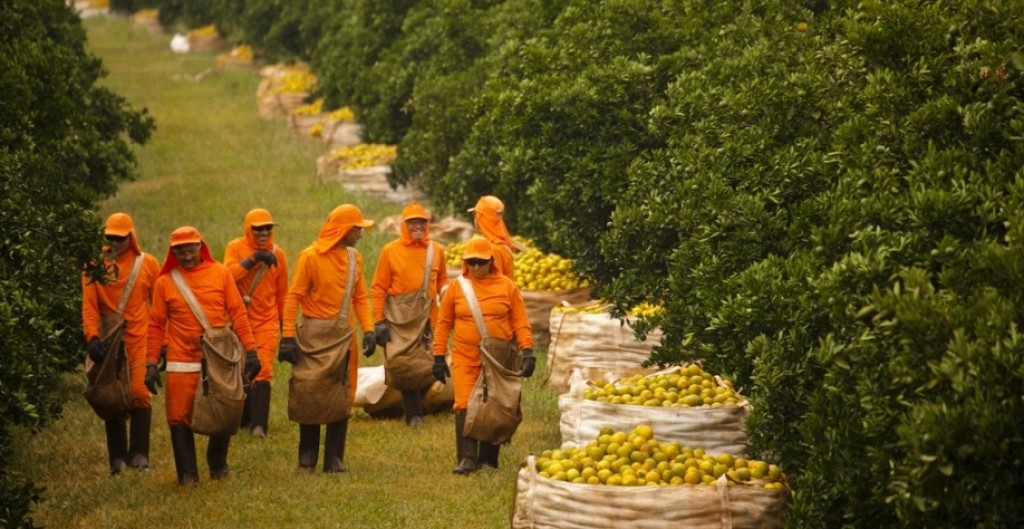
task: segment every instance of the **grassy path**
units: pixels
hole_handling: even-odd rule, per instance
[[[273,395],[269,438],[259,440],[242,434],[233,438],[229,458],[231,478],[215,483],[205,477],[205,436],[196,436],[202,484],[194,490],[177,487],[162,393],[155,398],[150,473],[108,478],[102,425],[81,396],[84,376],[69,376],[63,389],[67,402],[64,417],[35,435],[16,431],[17,462],[13,467],[47,489],[33,516],[35,524],[55,528],[203,527],[207,529],[245,527],[494,528],[507,527],[516,469],[527,454],[556,446],[560,440],[554,393],[538,383],[547,375],[543,353],[540,367],[524,393],[525,420],[511,445],[502,449],[501,468],[462,478],[448,473],[454,462],[453,418],[446,413],[428,417],[423,428],[413,432],[397,420],[375,419],[358,413],[351,422],[346,459],[351,471],[343,475],[295,475],[298,428],[285,417],[287,368],[279,365]],[[276,239],[292,259],[313,240],[328,211],[344,202],[357,203],[368,217],[377,220],[399,212],[402,206],[352,194],[336,185],[314,183],[312,172],[322,146],[292,140],[283,120],[265,121],[258,117],[255,104],[256,74],[251,71],[213,71],[214,55],[170,53],[169,37],[131,29],[126,19],[86,20],[91,51],[102,58],[111,75],[104,81],[137,107],[147,106],[159,127],[150,144],[138,150],[141,177],[104,204],[101,214],[124,210],[135,217],[143,249],[163,259],[170,230],[189,223],[200,229],[218,258],[228,240],[240,234],[243,213],[256,206],[270,209],[280,224]],[[372,271],[378,249],[392,236],[370,229],[359,245]]]

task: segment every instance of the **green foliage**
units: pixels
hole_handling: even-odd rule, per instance
[[[0,109],[0,223],[5,229],[0,248],[0,333],[4,338],[4,352],[0,359],[0,447],[6,447],[10,425],[37,426],[59,415],[62,403],[54,391],[61,373],[75,369],[81,360],[80,314],[81,268],[98,253],[100,220],[92,209],[94,202],[113,193],[119,183],[133,177],[134,159],[128,140],[139,144],[147,140],[153,124],[143,113],[133,112],[122,98],[95,83],[104,74],[100,61],[84,52],[85,35],[77,17],[63,1],[17,0],[0,5],[0,67],[5,73],[0,80],[4,101]],[[38,497],[30,483],[20,483],[3,471],[2,495],[13,499],[5,504],[5,525],[20,526],[26,503]]]

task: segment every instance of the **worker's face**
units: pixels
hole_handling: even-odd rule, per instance
[[[427,221],[424,219],[414,218],[406,220],[406,227],[411,237],[415,240],[423,240],[426,235],[426,229]]]
[[[184,269],[189,270],[200,264],[202,260],[200,251],[201,243],[190,243],[179,245],[172,247],[172,252],[179,265]]]
[[[255,240],[258,246],[261,248],[265,247],[268,243],[273,229],[273,225],[268,225],[264,226],[253,226],[251,229]]]
[[[489,260],[472,258],[464,260],[472,276],[478,279],[483,279],[491,274],[493,263],[493,258]]]
[[[341,244],[346,247],[351,247],[355,246],[358,241],[362,238],[363,232],[363,228],[356,226],[351,229],[341,240]]]
[[[106,239],[110,250],[115,256],[119,256],[129,249],[130,245],[129,240],[129,235],[120,236],[110,235],[106,235]]]

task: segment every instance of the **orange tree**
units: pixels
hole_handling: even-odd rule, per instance
[[[120,182],[133,176],[135,160],[129,142],[146,142],[153,126],[149,117],[130,109],[124,99],[95,83],[104,73],[99,61],[85,52],[85,34],[78,17],[63,0],[9,0],[0,4],[0,91],[0,223],[5,229],[0,241],[0,336],[4,336],[0,365],[0,495],[0,526],[29,527],[28,511],[40,492],[29,480],[9,474],[6,462],[10,461],[8,437],[10,425],[36,427],[60,414],[59,375],[77,369],[83,358],[80,311],[80,281],[83,265],[96,256],[102,243],[100,221],[93,208],[96,201],[113,193]]]

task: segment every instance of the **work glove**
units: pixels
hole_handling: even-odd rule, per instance
[[[285,337],[280,340],[278,355],[278,361],[288,362],[295,366],[299,359],[299,349],[295,337]]]
[[[386,321],[382,320],[382,321],[375,323],[374,330],[375,341],[377,345],[383,347],[391,340],[389,328]]]
[[[522,357],[521,366],[522,376],[526,378],[531,377],[534,372],[536,361],[532,349],[524,349]]]
[[[429,347],[431,344],[433,337],[433,332],[431,320],[428,318],[426,323],[426,327],[422,339],[423,344]]]
[[[149,391],[154,395],[158,394],[157,387],[158,386],[162,387],[159,371],[156,363],[150,362],[146,366],[145,384]]]
[[[240,262],[240,264],[244,269],[249,270],[255,266],[255,262],[257,262],[252,258],[254,257],[247,257]]]
[[[98,364],[102,362],[105,356],[106,348],[101,339],[97,337],[93,337],[87,344],[87,354],[92,361]]]
[[[261,364],[256,350],[251,350],[246,352],[246,357],[244,367],[246,379],[250,381],[254,380],[261,370]]]
[[[432,369],[434,377],[443,384],[445,383],[447,377],[451,377],[451,373],[443,355],[434,355],[434,363]]]
[[[365,357],[369,357],[373,355],[375,351],[377,345],[375,335],[376,333],[368,332],[363,334],[363,354]]]
[[[261,249],[254,252],[253,257],[256,261],[260,261],[264,263],[268,266],[276,266],[278,262],[276,255],[271,251]]]
[[[160,372],[166,371],[167,363],[167,346],[165,343],[161,348],[159,353],[157,365]]]

